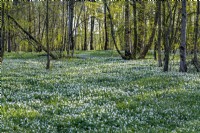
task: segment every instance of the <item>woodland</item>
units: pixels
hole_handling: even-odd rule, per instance
[[[100,132],[104,133],[111,132],[121,133],[144,132],[179,132],[188,133],[192,132],[196,133],[200,132],[200,27],[200,0],[190,1],[185,0],[177,1],[167,1],[156,0],[158,1],[116,0],[59,0],[55,1],[49,0],[0,0],[0,7],[0,119],[0,132],[34,133],[41,132],[63,133],[74,132]]]

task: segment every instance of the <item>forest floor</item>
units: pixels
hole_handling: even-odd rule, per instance
[[[148,59],[142,60],[131,60],[127,61],[123,60],[113,51],[93,51],[91,52],[77,52],[80,58],[55,60],[51,61],[51,70],[45,70],[46,57],[35,53],[6,53],[4,61],[1,67],[1,82],[0,105],[0,132],[13,132],[18,133],[39,132],[43,133],[48,132],[54,133],[80,132],[100,132],[104,133],[109,132],[139,132],[143,133],[148,132],[182,132],[187,133],[196,132],[200,132],[200,74],[193,71],[193,67],[189,66],[189,73],[178,73],[178,61],[171,62],[170,67],[170,72],[162,72],[162,68],[157,67],[157,62],[152,59],[150,55]]]

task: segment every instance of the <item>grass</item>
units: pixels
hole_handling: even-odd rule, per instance
[[[167,73],[162,72],[162,68],[157,67],[157,62],[152,59],[127,61],[120,59],[114,51],[102,52],[104,51],[78,52],[78,56],[85,58],[66,59],[54,60],[51,65],[51,70],[45,70],[46,57],[40,55],[45,53],[38,54],[34,53],[14,53],[6,54],[2,67],[1,78],[0,111],[0,132],[13,132],[17,133],[26,132],[50,132],[54,133],[79,132],[137,132],[141,133],[148,132],[172,132],[195,133],[200,132],[200,74],[193,71],[192,65],[188,73],[178,73],[178,64],[175,60],[171,67],[171,71]]]

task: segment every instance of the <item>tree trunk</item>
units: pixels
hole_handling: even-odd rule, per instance
[[[87,18],[86,13],[86,7],[84,2],[84,50],[87,50],[87,23],[86,16]]]
[[[67,56],[70,56],[70,49],[74,46],[73,37],[73,22],[74,8],[74,0],[69,0],[68,3],[68,39],[67,52]]]
[[[171,28],[171,34],[169,42],[171,45],[174,44],[175,39],[176,37],[175,38],[176,33],[175,28],[176,30],[175,25],[176,11],[177,11],[178,1],[176,1],[174,6],[173,9],[174,7],[173,16],[172,25],[170,26]],[[179,19],[179,14],[178,17]]]
[[[169,21],[169,25],[167,26],[166,27],[165,17],[164,20],[164,27],[165,31],[164,29],[165,34],[164,39],[165,43],[164,48],[165,49],[164,54],[165,54],[164,57],[165,55],[164,60],[164,72],[168,71],[169,67],[169,58],[171,49],[171,45],[169,41],[171,32],[171,27],[169,26],[172,26],[172,12],[171,7],[169,2],[167,1],[169,12],[168,10],[170,19]],[[163,12],[165,12],[165,3],[163,3],[163,10],[164,8]]]
[[[7,44],[8,48],[7,51],[10,52],[12,51],[11,42],[11,24],[9,18],[8,19],[8,27],[7,40],[8,46]],[[9,2],[8,0],[7,5],[6,9],[7,8],[8,8]],[[7,10],[6,14],[8,14],[8,10]]]
[[[126,59],[126,56],[123,55],[119,49],[117,45],[115,35],[114,26],[112,20],[112,16],[109,8],[106,2],[106,0],[104,0],[104,6],[105,4],[107,11],[108,9],[108,16],[110,20],[111,34],[113,41],[113,42],[118,53],[123,59]]]
[[[41,19],[41,12],[39,7],[38,12],[38,37],[37,38],[39,39],[41,35],[41,21],[40,23]],[[37,52],[42,52],[42,50],[41,46],[38,46],[37,48]]]
[[[195,34],[194,43],[194,56],[193,61],[192,61],[194,65],[197,70],[197,72],[200,72],[200,66],[197,55],[197,48],[198,50],[197,46],[198,38],[199,30],[198,32],[199,26],[198,21],[199,21],[200,7],[200,1],[197,1],[197,9],[196,13],[197,11],[196,16],[196,20],[194,30]]]
[[[196,19],[194,31],[195,31],[194,47],[194,61],[197,62],[198,61],[197,56],[197,46],[198,38],[199,30],[198,32],[199,26],[199,22],[198,24],[199,20],[199,16],[200,12],[199,14],[200,10],[200,6],[199,8],[200,4],[200,1],[197,1],[197,8]]]
[[[161,52],[161,35],[162,31],[161,26],[161,1],[159,1],[158,9],[159,11],[158,27],[158,44],[157,42],[158,50],[158,66],[161,67],[162,65]]]
[[[157,60],[157,42],[155,42],[154,47],[154,49],[153,54],[154,52],[153,56],[154,54],[154,60]]]
[[[156,28],[158,20],[158,11],[159,13],[158,7],[158,3],[157,1],[156,7],[156,11],[154,19],[154,24],[152,30],[152,32],[147,45],[145,46],[143,50],[140,54],[139,59],[144,59],[149,49],[151,48],[153,41],[156,31]]]
[[[64,56],[62,55],[65,48],[65,43],[64,45],[65,41],[65,1],[62,1],[62,38],[60,52],[60,57]]]
[[[94,35],[93,31],[94,33],[94,27],[95,17],[93,16],[91,16],[90,20],[91,18],[91,26],[90,39],[90,50],[94,50],[93,41],[94,43],[93,35],[94,37],[93,33]],[[95,2],[95,0],[91,0],[91,2]]]
[[[108,50],[108,46],[109,42],[108,38],[108,34],[107,21],[107,15],[106,4],[105,3],[107,2],[104,2],[104,25],[105,35],[105,39],[104,50]],[[105,1],[107,0],[103,0]]]
[[[187,72],[186,57],[186,24],[187,18],[186,14],[187,16],[186,11],[186,0],[182,0],[182,16],[181,31],[181,37],[180,52],[180,67],[179,71],[182,72]]]
[[[68,34],[67,36],[68,31],[67,30],[68,22],[68,18],[66,15],[65,19],[65,23],[64,36],[63,49],[63,51],[67,51],[68,45],[67,46],[68,40],[67,42]],[[66,6],[67,4],[66,9],[69,13],[69,7],[68,3],[70,2],[66,2],[67,3]],[[68,16],[69,16],[69,15],[68,14]]]
[[[4,5],[5,5],[3,1],[1,4],[1,26],[0,33],[1,31],[0,35],[1,34],[0,38],[1,42],[0,47],[0,62],[4,61],[3,60],[4,50],[4,45],[5,31],[4,15]]]
[[[45,47],[36,39],[27,31],[23,28],[22,27],[14,18],[9,15],[7,16],[15,23],[18,28],[22,30],[22,32],[24,32],[29,38],[29,39],[33,40],[36,44],[37,46],[41,46],[42,50],[44,50],[47,54],[47,50],[46,47]],[[50,52],[50,54],[49,52],[50,56],[54,59],[58,59],[57,58],[54,54]]]
[[[130,16],[129,7],[129,1],[127,0],[125,0],[125,32],[124,36],[125,46],[125,56],[129,59],[131,59],[132,53],[130,45],[130,25],[129,22],[130,24],[129,19],[129,14]]]
[[[28,0],[28,22],[29,28],[28,26],[28,31],[31,35],[32,29],[31,30],[32,23],[31,10],[31,2],[32,4],[31,0]],[[32,52],[32,46],[30,41],[28,41],[28,52]]]
[[[46,69],[49,69],[50,67],[50,53],[49,40],[49,36],[48,38],[49,34],[48,36],[49,31],[48,27],[49,23],[49,9],[48,11],[49,2],[48,1],[50,0],[47,0],[46,3],[46,40],[47,54],[47,62]]]
[[[77,34],[78,30],[77,30],[79,23],[79,19],[80,21],[81,14],[84,9],[84,1],[82,1],[82,5],[80,11],[77,15],[78,16],[76,20],[76,24],[74,21],[74,33],[75,31],[74,35],[75,33],[74,42],[74,46],[72,52],[72,56],[73,56],[75,48],[77,43],[76,42],[77,38]],[[80,46],[81,48],[81,43],[77,42],[79,43],[78,48],[78,50],[81,50]],[[74,12],[74,14],[75,14],[75,13]]]
[[[102,32],[101,28],[102,30],[101,26],[101,22],[102,21],[98,20],[98,25],[99,35],[98,39],[99,49],[103,49],[102,46],[102,34],[103,36]]]
[[[133,54],[133,58],[136,59],[137,52],[138,40],[137,33],[138,35],[137,30],[137,14],[136,10],[137,12],[136,7],[136,0],[133,0],[133,9],[134,23],[134,45]]]
[[[91,26],[90,39],[90,50],[94,50],[93,42],[93,38],[94,26],[94,16],[91,16]]]
[[[10,26],[10,22],[8,22],[9,26],[8,27],[8,38],[7,36],[8,40],[8,52],[11,52],[12,51],[11,48],[12,50],[11,45],[11,33]],[[8,21],[9,21],[9,20],[8,19]]]

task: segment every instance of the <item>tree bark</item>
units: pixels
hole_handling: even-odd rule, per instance
[[[194,47],[194,61],[197,62],[198,61],[197,56],[197,46],[198,38],[199,30],[198,32],[199,26],[199,22],[198,24],[199,18],[199,16],[200,12],[199,14],[200,10],[200,6],[199,8],[200,4],[200,1],[197,1],[197,8],[196,19],[194,31],[195,31]]]
[[[158,66],[161,67],[162,67],[162,63],[161,50],[161,35],[162,31],[161,26],[161,15],[162,17],[161,12],[162,12],[161,9],[161,1],[157,1],[159,2],[158,8],[159,12],[158,26],[158,44],[157,42],[158,50]]]
[[[187,72],[186,56],[186,25],[187,27],[186,23],[187,19],[186,8],[186,0],[182,0],[182,16],[181,31],[181,37],[180,52],[180,67],[179,71],[182,72]]]
[[[48,36],[49,30],[49,26],[48,28],[49,24],[49,9],[48,8],[49,4],[49,0],[47,0],[46,3],[46,40],[47,54],[47,62],[46,69],[49,69],[50,67],[50,53],[49,40],[49,34]]]
[[[158,45],[156,41],[155,41],[153,54],[154,58],[154,60],[157,60],[157,46],[158,48],[157,44]]]
[[[138,36],[137,29],[137,9],[135,8],[137,8],[136,4],[136,0],[133,0],[133,9],[134,23],[134,43],[133,54],[133,58],[136,59],[137,51],[138,41],[138,37],[137,34]]]
[[[171,32],[171,27],[169,26],[172,26],[172,12],[171,7],[169,2],[167,1],[169,12],[168,10],[170,19],[169,21],[169,25],[167,26],[166,27],[166,23],[164,20],[165,25],[164,23],[164,30],[165,34],[164,39],[165,43],[164,48],[165,49],[164,54],[165,54],[164,57],[165,55],[164,60],[164,72],[168,71],[169,67],[169,58],[171,49],[171,45],[169,41]],[[165,11],[165,3],[163,3],[163,7],[164,11],[163,12]]]
[[[172,28],[169,26],[172,26],[172,19],[173,21],[172,16],[172,12],[171,7],[169,2],[167,1],[169,16],[170,20],[169,21],[169,25],[167,25],[167,21],[166,23],[165,18],[163,18],[164,22],[164,33],[165,31],[164,39],[165,43],[164,48],[165,50],[164,55],[165,53],[164,57],[165,55],[164,60],[164,67],[163,71],[165,72],[168,71],[169,67],[169,59],[171,48],[170,38],[170,34],[172,34],[171,31]],[[163,3],[163,12],[166,12],[165,11],[165,3]],[[162,13],[164,14],[166,13],[164,13]]]
[[[40,6],[38,9],[38,37],[37,38],[39,39],[41,35],[42,37],[41,32],[41,21],[40,23],[41,19],[41,15]],[[37,52],[42,52],[42,50],[41,46],[38,46],[37,48]]]
[[[5,5],[3,1],[1,4],[1,9],[2,7],[1,12],[1,28],[0,33],[1,31],[0,35],[1,34],[0,38],[1,42],[0,47],[0,62],[4,61],[3,60],[4,52],[4,44],[5,46],[4,42],[5,44],[4,38],[5,40],[5,28],[4,15],[5,15],[4,12],[5,14],[4,5]]]
[[[94,45],[93,47],[94,38],[93,40],[94,36],[94,27],[95,17],[93,16],[89,17],[91,18],[91,26],[90,39],[90,50],[94,50]],[[95,2],[95,0],[91,0],[91,2]]]
[[[162,20],[163,28],[163,40],[164,52],[164,56],[165,56],[167,51],[165,50],[167,50],[166,45],[167,41],[166,40],[166,6],[164,5],[166,5],[164,1],[163,0],[162,6],[163,4],[163,22]],[[163,70],[164,71],[168,71],[168,65],[165,65],[168,63],[165,61],[165,57],[164,60],[165,67],[164,65]]]
[[[75,38],[74,37],[75,42],[74,40],[74,46],[72,52],[72,56],[73,56],[76,45],[76,41],[77,31],[78,33],[77,29],[79,24],[79,19],[80,21],[81,14],[84,8],[84,1],[82,1],[82,5],[79,13],[78,12],[78,17],[76,21],[76,25],[74,22],[74,24]],[[79,47],[78,48],[80,51]],[[81,44],[80,43],[80,45],[81,45]]]
[[[171,28],[171,33],[170,40],[169,41],[171,45],[174,44],[175,39],[176,37],[175,38],[176,33],[175,28],[175,22],[176,14],[178,3],[178,1],[176,1],[174,7],[173,6],[174,11],[173,12],[173,16],[172,25],[170,26]],[[179,19],[179,16],[178,17]]]
[[[62,23],[61,26],[62,24],[62,38],[61,45],[62,43],[60,50],[60,57],[64,56],[62,54],[65,49],[65,1],[62,1],[62,21],[61,19]]]
[[[94,50],[93,41],[94,43],[93,37],[94,33],[93,35],[94,29],[94,19],[95,21],[94,16],[91,16],[91,26],[90,39],[90,50]]]
[[[125,56],[128,58],[132,58],[131,55],[132,57],[132,53],[130,43],[130,29],[129,14],[130,16],[129,7],[129,1],[127,0],[125,0],[125,32],[124,36],[125,46]]]
[[[32,21],[31,12],[31,2],[32,4],[31,0],[27,0],[28,2],[28,31],[31,35],[32,30],[32,26],[31,28],[32,25]],[[32,52],[32,46],[30,41],[28,41],[28,52]]]
[[[196,13],[197,11],[196,16],[196,20],[194,30],[195,34],[194,43],[194,57],[192,61],[198,73],[199,71],[200,73],[200,66],[197,55],[197,49],[198,49],[197,47],[198,37],[199,32],[198,28],[199,30],[199,25],[198,21],[199,21],[200,7],[200,1],[197,1],[197,9]]]
[[[105,40],[104,44],[105,42],[104,46],[104,50],[108,50],[108,46],[109,42],[108,38],[108,34],[107,21],[107,12],[106,8],[107,10],[106,6],[105,2],[106,4],[106,0],[103,1],[105,1],[104,4],[104,26],[105,36]]]
[[[86,13],[86,7],[84,2],[84,50],[87,50],[87,23],[86,16],[87,18]]]
[[[11,42],[11,26],[9,18],[6,20],[8,21],[7,25],[8,29],[7,36],[7,51],[10,52],[12,51]],[[9,4],[9,0],[7,3],[7,7],[5,8],[8,8]],[[6,14],[8,14],[8,10],[7,9]]]
[[[70,56],[70,49],[74,46],[73,35],[73,22],[74,8],[74,0],[69,0],[68,3],[68,39],[67,52],[67,56]]]
[[[101,22],[102,21],[98,20],[98,25],[99,35],[98,40],[98,44],[100,44],[99,49],[103,49],[102,46],[102,34],[103,36],[102,32],[101,28],[102,30],[101,26],[102,28],[101,23]]]

